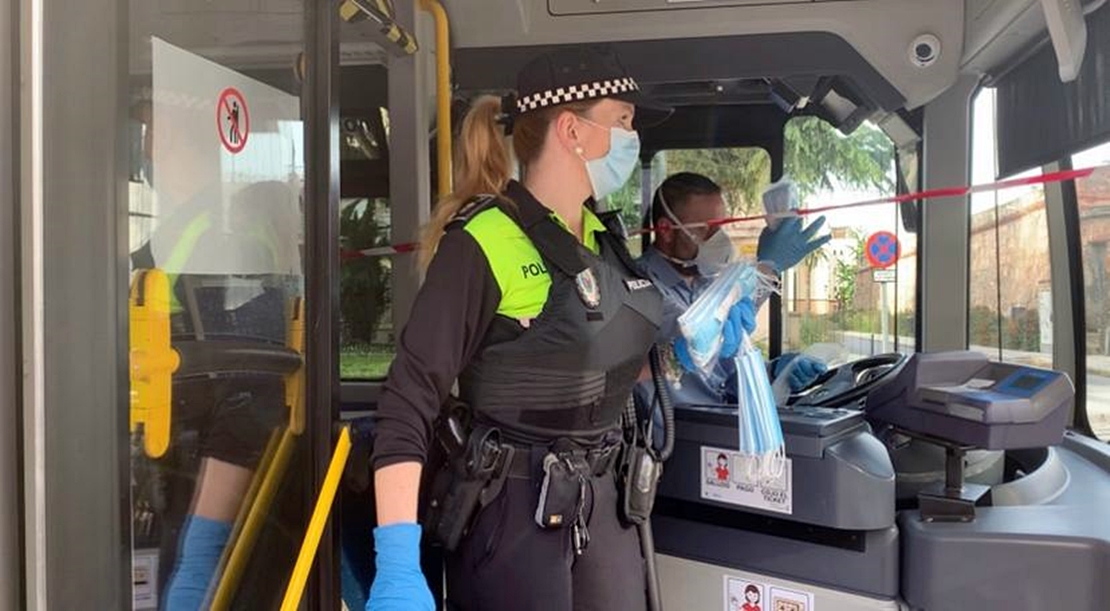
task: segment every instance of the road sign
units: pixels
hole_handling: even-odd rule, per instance
[[[245,148],[250,130],[250,118],[247,103],[242,93],[234,87],[228,87],[222,91],[219,97],[216,114],[218,135],[223,146],[232,154],[237,154]]]
[[[896,270],[892,269],[873,269],[873,281],[876,283],[891,283],[896,282]]]
[[[900,254],[900,246],[896,235],[888,231],[880,231],[870,235],[865,244],[865,256],[873,268],[882,269],[892,266],[896,263]]]

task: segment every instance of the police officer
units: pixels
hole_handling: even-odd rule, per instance
[[[475,430],[498,430],[501,445],[513,448],[498,495],[485,499],[465,538],[448,557],[448,598],[460,610],[633,610],[646,608],[644,563],[636,530],[620,522],[614,470],[622,411],[655,337],[662,308],[661,296],[630,259],[621,239],[592,210],[595,202],[623,186],[639,159],[639,138],[633,127],[663,120],[670,111],[647,100],[610,50],[585,48],[550,52],[528,63],[518,75],[516,98],[480,98],[463,121],[457,155],[456,192],[437,206],[423,252],[434,253],[379,401],[374,456],[378,527],[374,530],[377,570],[367,610],[434,609],[419,563],[418,491],[435,421],[456,377]],[[522,182],[512,180],[511,156],[502,136],[511,129],[515,159],[522,165]]]
[[[713,275],[735,258],[731,242],[721,227],[706,225],[707,221],[727,217],[727,211],[721,188],[710,177],[683,171],[669,177],[656,189],[651,212],[651,221],[657,239],[647,249],[639,262],[665,297],[665,313],[661,336],[663,347],[673,349],[676,360],[684,367],[670,387],[675,404],[711,405],[736,402],[735,367],[730,364],[739,344],[723,345],[719,363],[708,373],[698,372],[689,360],[676,320],[711,284]],[[826,244],[832,236],[814,237],[823,224],[823,217],[804,229],[799,222],[782,222],[774,228],[767,226],[760,235],[757,256],[762,272],[777,276]],[[807,356],[789,353],[769,362],[768,369],[772,379],[784,373],[792,390],[800,390],[812,383],[826,368],[824,363]],[[756,311],[770,293],[764,293],[752,299],[741,300],[732,309],[726,324],[742,328],[750,335],[756,327]],[[654,395],[651,383],[641,383],[637,389],[637,401],[643,406],[650,405]]]

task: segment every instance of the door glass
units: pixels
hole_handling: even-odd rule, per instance
[[[302,371],[303,327],[304,213],[313,204],[304,200],[305,147],[301,108],[301,57],[305,19],[301,2],[250,3],[167,0],[130,3],[130,227],[132,380],[131,391],[131,501],[134,609],[277,608],[303,535],[307,436]]]
[[[1088,419],[1095,433],[1104,440],[1110,439],[1110,280],[1106,274],[1110,261],[1110,149],[1110,142],[1077,154],[1072,159],[1073,168],[1098,167],[1091,176],[1076,181],[1083,260],[1085,297],[1087,393],[1086,407]]]

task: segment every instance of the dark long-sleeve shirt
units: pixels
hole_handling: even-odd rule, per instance
[[[551,280],[541,255],[517,223],[497,207],[493,207],[473,215],[462,229],[449,229],[443,237],[413,307],[379,401],[374,454],[375,469],[401,462],[424,462],[432,426],[456,379],[479,349],[495,316],[503,316],[525,323],[540,314],[548,296]],[[588,205],[583,205],[583,245],[598,253],[597,233],[607,230]],[[512,201],[519,203],[535,198],[520,183],[511,181],[504,194]],[[565,229],[566,225],[552,212],[552,219]]]
[[[500,299],[500,290],[482,250],[476,240],[467,231],[453,230],[445,234],[432,261],[400,339],[400,345],[379,399],[374,454],[375,469],[402,462],[424,462],[432,423],[450,392],[455,379],[477,350],[488,327],[496,313]]]

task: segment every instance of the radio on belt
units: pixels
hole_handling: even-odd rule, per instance
[[[1049,446],[1061,442],[1074,398],[1074,386],[1064,373],[1015,364],[992,362],[980,353],[961,351],[914,355],[894,380],[877,390],[868,398],[867,411],[870,419],[888,423],[902,429],[989,450],[999,450]]]

